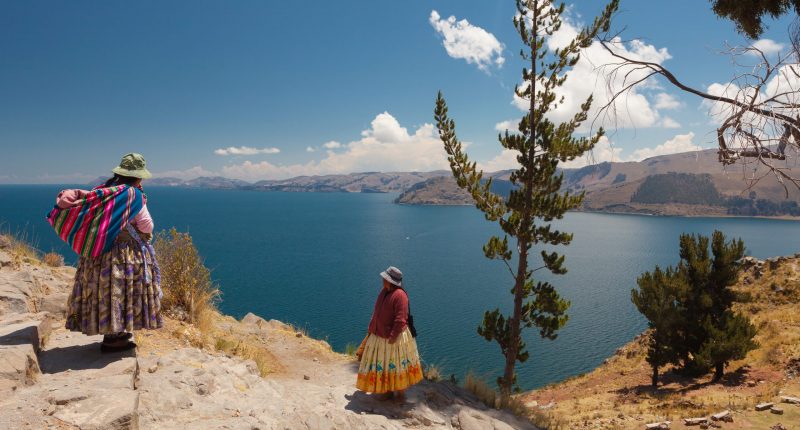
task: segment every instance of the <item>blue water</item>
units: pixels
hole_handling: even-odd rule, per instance
[[[362,339],[381,283],[378,273],[390,264],[403,269],[419,334],[418,341],[424,361],[437,364],[460,377],[468,368],[492,380],[501,372],[503,361],[498,346],[477,336],[476,329],[485,310],[510,306],[512,279],[502,263],[486,260],[480,248],[496,229],[473,207],[418,207],[393,205],[394,195],[374,194],[270,193],[159,188],[147,188],[149,208],[159,229],[173,227],[190,232],[224,294],[221,311],[239,317],[249,312],[307,327],[311,335],[327,339],[337,351]],[[630,302],[630,293],[640,272],[677,261],[678,237],[683,231],[709,234],[715,229],[744,239],[749,254],[761,258],[799,252],[800,222],[759,219],[659,217],[572,213],[559,222],[558,228],[575,233],[573,244],[566,248],[568,275],[550,278],[564,297],[572,301],[569,322],[555,341],[541,341],[533,329],[525,333],[532,357],[518,368],[520,386],[526,390],[590,370],[643,330],[646,324]],[[0,186],[0,228],[7,232],[28,234],[43,251],[62,251],[74,263],[74,256],[54,235],[44,219],[60,186]]]

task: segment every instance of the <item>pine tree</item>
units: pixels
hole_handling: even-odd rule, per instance
[[[647,319],[651,329],[650,348],[648,352],[648,362],[653,368],[653,384],[657,382],[658,368],[668,363],[678,364],[683,363],[683,370],[691,374],[703,374],[714,369],[714,382],[722,378],[725,366],[732,360],[740,359],[757,346],[753,340],[757,331],[747,318],[733,311],[734,303],[747,300],[731,288],[736,284],[740,270],[740,262],[746,248],[741,240],[726,241],[723,233],[715,230],[710,241],[706,236],[683,234],[680,238],[680,262],[676,268],[662,271],[657,267],[654,273],[645,273],[638,279],[639,291],[632,291],[632,301]]]
[[[469,159],[455,133],[455,122],[448,117],[446,103],[440,91],[436,102],[435,119],[454,176],[459,186],[469,192],[487,220],[498,223],[505,234],[503,238],[491,237],[483,249],[487,258],[504,261],[513,278],[513,305],[511,315],[503,315],[499,309],[486,312],[478,333],[488,341],[497,341],[505,358],[504,374],[498,379],[502,400],[508,399],[516,382],[515,365],[530,358],[521,334],[523,327],[537,327],[542,338],[555,339],[557,330],[566,323],[569,302],[561,298],[552,283],[532,278],[535,271],[545,268],[554,274],[565,274],[564,257],[556,252],[541,251],[542,265],[534,269],[529,266],[533,246],[550,245],[569,245],[573,235],[552,228],[550,221],[562,218],[565,212],[580,205],[584,195],[560,191],[564,175],[557,170],[558,163],[576,158],[592,148],[603,134],[602,129],[590,137],[573,137],[576,130],[587,118],[593,98],[588,98],[571,120],[557,125],[548,119],[548,114],[564,101],[555,92],[566,81],[569,69],[577,63],[581,49],[589,46],[599,31],[608,31],[611,16],[618,7],[618,0],[612,0],[592,25],[584,29],[566,46],[551,51],[546,48],[545,40],[560,28],[565,4],[555,6],[551,0],[515,0],[518,13],[513,22],[526,49],[521,51],[522,60],[530,62],[531,70],[522,69],[523,85],[514,89],[518,96],[529,101],[529,112],[519,121],[518,133],[507,133],[498,137],[502,146],[517,152],[518,167],[509,176],[514,188],[507,199],[490,192],[491,180],[482,181],[483,172]],[[513,253],[509,246],[509,237],[516,239],[516,268],[512,267]]]
[[[716,230],[711,237],[711,252],[714,258],[709,260],[707,248],[709,241],[707,237],[682,235],[681,240],[681,255],[688,267],[693,267],[692,271],[697,278],[689,284],[693,292],[690,297],[692,301],[688,307],[693,313],[687,315],[693,325],[691,331],[693,362],[700,370],[714,369],[714,381],[721,379],[726,365],[732,360],[744,358],[747,352],[755,348],[757,344],[752,340],[757,331],[746,317],[734,313],[732,309],[735,302],[741,299],[731,287],[737,282],[741,266],[739,262],[744,255],[745,249],[743,242],[739,239],[726,242],[724,234]],[[705,255],[702,260],[694,258],[700,245],[704,248]]]
[[[637,279],[638,289],[632,289],[631,294],[632,301],[639,311],[647,318],[650,331],[648,345],[647,362],[651,365],[652,371],[651,382],[653,387],[657,387],[659,375],[659,368],[671,363],[677,363],[679,359],[679,346],[682,341],[682,330],[685,325],[684,318],[684,311],[679,299],[684,295],[687,288],[685,280],[679,271],[671,267],[664,270],[657,266],[653,272],[646,272]]]

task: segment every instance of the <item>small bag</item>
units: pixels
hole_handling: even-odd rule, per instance
[[[407,321],[407,326],[413,338],[417,338],[417,331],[414,324],[414,320],[410,310],[410,297],[409,300],[408,312]],[[408,297],[408,293],[401,287],[398,288],[402,290],[406,293],[407,299]]]

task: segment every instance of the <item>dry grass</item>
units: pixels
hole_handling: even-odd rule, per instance
[[[242,338],[232,339],[224,337],[215,337],[215,348],[216,350],[240,357],[249,360],[253,360],[256,364],[261,376],[264,377],[273,371],[273,363],[272,356],[266,348],[259,344]]]
[[[429,381],[435,382],[442,381],[443,377],[442,365],[432,364],[428,364],[423,366],[423,375],[425,379]]]
[[[35,241],[30,237],[26,231],[19,231],[15,233],[0,233],[0,247],[5,248],[12,258],[12,264],[14,268],[19,268],[23,263],[34,264],[40,263],[40,254],[35,245]]]
[[[212,319],[217,312],[216,305],[220,298],[220,291],[212,281],[210,270],[204,266],[204,262],[193,243],[191,236],[187,233],[179,233],[174,228],[168,232],[160,232],[155,239],[154,244],[161,272],[162,288],[164,295],[162,302],[162,311],[174,318],[191,323],[202,332],[210,331]]]
[[[45,254],[42,258],[42,261],[47,265],[51,267],[60,267],[64,265],[64,257],[60,254],[54,252],[50,252]]]
[[[472,393],[482,402],[489,407],[496,408],[498,407],[498,400],[499,396],[497,391],[484,380],[471,371],[467,373],[464,384],[464,388]]]

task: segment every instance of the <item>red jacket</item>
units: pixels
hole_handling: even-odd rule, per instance
[[[397,288],[390,290],[382,289],[377,298],[374,308],[373,314],[368,329],[369,333],[387,339],[395,339],[406,328],[407,324],[409,304],[407,295],[404,290]]]

